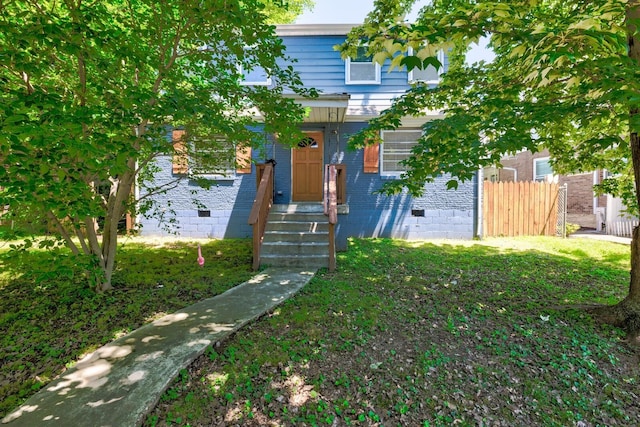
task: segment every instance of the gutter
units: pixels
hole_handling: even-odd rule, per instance
[[[281,24],[276,26],[276,34],[281,37],[292,36],[346,36],[353,28],[363,24]]]

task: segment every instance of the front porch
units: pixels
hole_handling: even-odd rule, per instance
[[[339,212],[348,213],[348,206],[337,203],[346,201],[346,168],[342,165],[326,165],[324,177],[323,202],[305,202],[273,205],[274,185],[274,166],[272,162],[259,166],[257,195],[248,222],[253,228],[253,268],[257,270],[263,265],[274,266],[290,266],[316,268],[327,267],[331,272],[336,268],[335,254],[336,250],[335,231]]]

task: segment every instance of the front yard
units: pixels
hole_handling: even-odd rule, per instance
[[[452,241],[417,243],[380,239],[352,240],[348,251],[339,255],[335,274],[322,270],[300,294],[226,341],[210,348],[191,368],[182,372],[147,419],[146,425],[283,425],[555,425],[560,426],[637,425],[640,419],[638,354],[625,343],[622,331],[594,323],[579,307],[586,304],[615,303],[627,292],[629,254],[627,246],[578,239],[526,238],[470,242]],[[224,240],[204,244],[205,267],[199,268],[195,243],[125,244],[114,279],[115,292],[96,296],[66,253],[51,254],[38,252],[19,257],[0,249],[0,417],[7,413],[85,353],[154,318],[216,294],[250,278],[250,240]]]
[[[259,426],[312,425],[421,426],[450,425],[558,426],[637,425],[640,420],[640,404],[638,398],[638,355],[624,344],[622,331],[596,324],[575,305],[617,302],[627,289],[629,256],[627,246],[571,239],[535,238],[471,242],[411,243],[389,240],[352,240],[349,251],[340,255],[337,273],[322,272],[296,297],[227,342],[213,348],[175,381],[145,425],[251,425]]]
[[[184,242],[173,243],[149,242],[143,244],[126,241],[120,253],[113,281],[116,290],[97,296],[77,262],[66,250],[50,253],[37,251],[21,254],[9,251],[7,245],[0,248],[0,418],[5,415],[83,355],[156,318],[222,292],[252,277],[251,264],[251,242],[246,240],[212,241],[202,247],[206,262],[202,268],[197,265],[197,244]]]

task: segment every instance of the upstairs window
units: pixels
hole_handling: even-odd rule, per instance
[[[406,130],[382,131],[381,133],[382,139],[381,162],[381,175],[388,175],[397,176],[407,170],[407,167],[400,163],[410,157],[412,149],[415,146],[422,135],[422,130],[418,129],[404,129]]]
[[[440,75],[442,74],[444,63],[444,54],[442,50],[437,53],[436,57],[442,65],[440,68],[436,69],[433,65],[428,65],[425,69],[414,68],[408,72],[408,82],[413,83],[438,84],[440,81]],[[413,54],[413,50],[409,50],[409,54]]]
[[[549,157],[533,159],[534,181],[547,181],[554,176],[553,170],[551,166]]]
[[[271,78],[267,72],[263,67],[256,66],[252,70],[245,69],[240,65],[240,72],[242,76],[241,84],[248,86],[270,86],[272,82]]]
[[[254,86],[271,86],[272,80],[269,74],[265,68],[260,66],[257,64],[253,64],[251,70],[242,64],[238,64],[238,70],[242,77],[241,85]],[[245,55],[250,56],[252,47],[244,47]]]
[[[362,46],[357,48],[357,53],[355,58],[347,58],[345,64],[346,69],[345,70],[346,84],[380,84],[380,65],[373,62],[373,57],[367,54],[367,46]]]

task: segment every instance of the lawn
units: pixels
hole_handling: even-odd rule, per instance
[[[490,425],[555,425],[560,426],[639,425],[638,354],[624,343],[623,332],[596,323],[577,306],[616,302],[625,295],[628,279],[629,247],[580,239],[526,238],[462,242],[457,241],[417,243],[383,239],[350,240],[349,251],[339,254],[337,272],[321,271],[298,295],[219,345],[213,346],[188,369],[183,370],[145,422],[145,426],[273,425],[378,425],[383,426]],[[154,318],[220,292],[251,277],[249,240],[212,241],[203,246],[206,265],[197,267],[195,243],[177,243],[151,246],[128,242],[122,250],[114,280],[115,291],[95,296],[74,259],[64,252],[53,254],[39,252],[16,257],[4,252],[0,258],[0,415],[5,415],[81,355]]]
[[[222,292],[252,277],[251,264],[251,242],[247,240],[228,240],[203,243],[202,250],[207,263],[201,268],[197,263],[197,242],[158,242],[142,244],[126,240],[121,247],[113,280],[115,291],[96,295],[78,260],[65,250],[51,252],[35,251],[20,253],[8,250],[6,243],[0,245],[0,419],[83,355],[156,318]]]
[[[627,286],[629,254],[627,246],[572,239],[534,238],[475,242],[412,243],[390,240],[351,240],[348,252],[339,255],[337,273],[320,272],[301,293],[219,346],[213,346],[175,381],[145,422],[145,426],[199,426],[222,425],[267,426],[317,425],[392,426],[484,425],[525,426],[627,426],[640,424],[640,403],[638,397],[638,355],[625,345],[622,331],[596,324],[576,306],[597,303],[612,303],[622,298]]]

